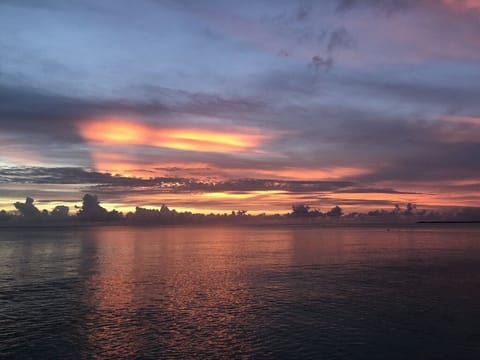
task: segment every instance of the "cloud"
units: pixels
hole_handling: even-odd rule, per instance
[[[29,132],[33,130],[63,137],[67,136],[69,140],[79,139],[75,124],[89,119],[112,116],[121,114],[128,115],[136,115],[139,119],[143,117],[154,116],[156,124],[174,124],[176,119],[171,118],[180,114],[192,114],[206,116],[223,116],[260,110],[264,107],[259,100],[252,100],[240,97],[228,98],[215,94],[192,93],[184,91],[155,86],[155,87],[145,85],[135,90],[143,92],[141,99],[78,97],[65,94],[60,94],[41,89],[4,85],[0,84],[0,126],[4,129]]]
[[[79,130],[84,139],[90,142],[103,144],[104,146],[127,145],[139,145],[187,151],[229,153],[258,151],[264,141],[269,139],[271,135],[262,134],[259,129],[243,128],[230,128],[228,132],[213,129],[195,128],[161,127],[143,125],[133,119],[109,118],[80,123]]]
[[[363,77],[361,78],[338,79],[338,84],[346,90],[348,88],[368,94],[373,97],[381,96],[386,101],[402,101],[403,103],[430,106],[436,106],[441,107],[446,110],[453,110],[458,111],[462,109],[466,109],[480,112],[480,104],[476,100],[480,94],[480,85],[473,83],[462,77],[456,81],[449,82],[445,81],[440,83],[427,79],[423,81],[404,80],[395,78],[388,81],[384,79],[372,77]]]
[[[347,193],[368,194],[416,194],[415,192],[401,191],[389,188],[370,188],[366,187],[364,188],[360,188],[352,187],[354,188],[340,189],[335,192],[340,193]]]
[[[392,197],[425,195],[427,186],[442,182],[471,181],[480,176],[478,171],[480,95],[478,57],[478,16],[474,1],[396,1],[353,0],[324,2],[257,2],[248,7],[217,1],[205,2],[141,1],[133,8],[116,7],[110,0],[99,5],[107,11],[88,15],[82,5],[51,1],[2,3],[0,29],[11,36],[1,41],[3,52],[0,77],[0,164],[49,166],[65,169],[25,175],[53,183],[77,178],[100,190],[120,194],[122,190],[178,193],[182,191],[229,192],[276,191],[311,198],[313,192],[331,191],[338,195],[354,191],[368,199],[380,191]],[[299,184],[289,181],[354,181],[354,185],[328,189],[326,183]],[[468,189],[439,184],[435,191],[454,192],[460,202]],[[68,165],[93,170],[89,174],[67,169]],[[277,180],[275,187],[261,179]],[[55,187],[44,189],[49,198]],[[4,190],[15,182],[2,182]],[[105,172],[122,176],[105,178]],[[26,187],[12,189],[18,195]],[[157,183],[147,181],[151,176]]]
[[[90,157],[90,150],[77,129],[77,124],[87,118],[108,114],[136,112],[141,115],[161,112],[165,110],[164,106],[157,103],[131,104],[127,102],[105,101],[72,97],[34,89],[0,86],[0,138],[3,144],[3,150],[0,158],[6,157],[6,161],[10,160],[17,164],[71,164],[87,166],[93,166]]]
[[[303,21],[308,20],[309,17],[312,10],[312,7],[308,5],[303,4],[299,6],[297,13],[296,19],[299,21]]]
[[[157,191],[161,189],[177,192],[192,192],[203,191],[208,192],[235,191],[281,190],[295,192],[310,192],[329,191],[352,186],[353,182],[345,181],[305,181],[270,179],[241,179],[213,182],[199,181],[190,178],[172,177],[137,178],[85,170],[80,168],[11,167],[2,167],[0,171],[0,183],[59,184],[72,184],[87,185],[106,189],[106,186],[121,187],[125,190],[129,188],[151,188]]]
[[[480,7],[480,1],[476,0],[442,0],[445,5],[453,7],[455,9],[457,9],[461,8],[469,10],[474,9],[479,9]]]
[[[65,1],[51,0],[2,0],[1,6],[11,6],[22,7],[46,10],[71,9],[71,5],[79,9],[91,9],[93,8],[92,4],[83,4],[83,7],[81,4],[74,2],[68,2],[68,6]]]
[[[295,203],[303,203],[322,208],[338,205],[356,209],[392,205],[396,203],[415,202],[422,205],[444,206],[454,200],[459,204],[473,204],[480,199],[471,194],[472,186],[468,184],[460,190],[456,184],[446,184],[440,189],[429,184],[425,184],[425,192],[399,190],[391,187],[372,187],[367,177],[356,181],[308,181],[273,179],[244,178],[219,181],[209,181],[192,178],[166,177],[136,178],[84,170],[80,168],[0,168],[0,189],[6,189],[3,199],[11,199],[28,194],[38,199],[43,206],[63,204],[77,205],[83,193],[97,194],[110,208],[117,206],[157,206],[162,203],[166,203],[175,208],[192,209],[234,209],[241,206],[251,210],[266,211],[284,211]],[[443,196],[448,193],[448,200]],[[65,198],[66,194],[72,198]]]
[[[327,50],[330,52],[334,51],[337,48],[346,47],[350,47],[354,44],[354,40],[353,38],[346,29],[345,27],[340,27],[335,29],[330,33],[328,42],[327,46]]]
[[[327,72],[332,68],[333,64],[333,59],[329,57],[327,58],[318,55],[314,55],[316,56],[313,56],[309,65],[307,65],[317,73],[321,71],[323,71]]]
[[[13,164],[48,164],[50,159],[54,159],[53,164],[72,164],[90,167],[95,166],[89,159],[92,155],[90,145],[85,136],[79,129],[85,129],[88,120],[107,118],[134,118],[139,128],[158,127],[174,128],[180,118],[186,128],[198,128],[206,134],[210,134],[205,127],[215,127],[219,133],[227,133],[221,129],[227,127],[223,119],[220,125],[217,117],[233,117],[238,118],[238,114],[248,114],[261,108],[258,102],[240,98],[226,99],[218,95],[197,94],[163,88],[157,89],[156,98],[147,98],[143,100],[85,98],[53,93],[38,89],[0,85],[0,136],[3,147],[0,161],[13,161]],[[195,143],[195,139],[183,139],[184,149],[188,141]],[[264,137],[260,133],[256,137]]]
[[[408,9],[410,7],[418,3],[418,0],[337,0],[337,11],[341,12],[346,11],[352,10],[356,8],[367,7],[377,9],[390,15],[402,10]]]
[[[39,1],[33,0],[4,0],[0,5],[1,6],[14,6],[31,8],[44,9],[54,9],[59,7],[60,5],[57,1],[53,0],[37,0]]]
[[[16,209],[20,212],[22,216],[29,219],[32,218],[37,218],[41,216],[41,212],[37,209],[35,205],[33,205],[34,201],[34,199],[27,197],[25,201],[25,203],[17,202],[14,205]]]

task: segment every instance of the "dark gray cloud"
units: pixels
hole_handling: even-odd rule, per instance
[[[397,156],[395,160],[376,169],[374,173],[364,177],[360,177],[362,181],[384,181],[386,180],[400,182],[427,182],[444,181],[460,179],[478,179],[480,175],[480,160],[474,155],[480,151],[480,144],[438,144],[437,146],[413,152],[403,157]]]
[[[54,0],[2,0],[1,6],[10,6],[29,7],[43,9],[47,9],[56,8],[59,6],[59,2]]]
[[[373,206],[383,208],[393,208],[397,202],[389,200],[386,200],[368,199],[369,198],[361,199],[354,198],[350,199],[340,199],[326,198],[321,199],[327,201],[332,204],[336,204],[342,206]]]
[[[296,19],[299,21],[303,21],[308,20],[312,10],[312,6],[307,4],[301,4],[298,9]]]
[[[9,121],[16,123],[17,129],[21,130],[23,126],[29,127],[37,125],[40,127],[47,125],[51,125],[53,130],[71,129],[71,125],[76,121],[113,113],[130,113],[145,114],[158,113],[166,110],[166,106],[158,101],[135,102],[127,100],[103,100],[92,98],[84,98],[76,97],[64,94],[60,94],[40,89],[6,86],[0,86],[0,121],[2,126],[8,125]]]
[[[143,86],[144,91],[150,93],[144,100],[83,98],[54,93],[39,89],[5,86],[0,86],[0,125],[4,130],[12,129],[19,131],[45,131],[53,135],[57,134],[62,137],[71,136],[68,140],[75,140],[76,135],[76,122],[103,116],[124,114],[126,116],[131,115],[144,116],[155,115],[158,122],[167,117],[182,113],[210,116],[216,116],[229,115],[250,112],[261,109],[265,105],[259,100],[243,98],[225,98],[219,95],[213,94],[192,93],[155,86]]]
[[[349,193],[376,194],[417,194],[416,192],[400,191],[390,188],[371,188],[367,187],[363,188],[354,187],[354,188],[341,189],[336,191],[338,193]]]
[[[94,171],[90,171],[77,167],[58,167],[54,168],[38,167],[2,167],[0,170],[0,183],[19,183],[42,184],[87,184],[110,185],[135,186],[149,185],[154,186],[162,185],[164,183],[170,183],[185,182],[189,180],[173,177],[166,177],[151,179],[145,179],[120,176],[116,176],[109,173],[103,173]]]
[[[392,14],[397,12],[403,10],[407,9],[412,6],[420,2],[417,0],[337,0],[337,11],[342,12],[351,10],[356,8],[367,7],[379,10],[388,14]]]
[[[430,81],[411,81],[397,79],[388,81],[373,76],[359,78],[335,79],[336,83],[345,89],[349,88],[355,91],[372,96],[378,97],[385,101],[400,101],[405,104],[430,105],[440,106],[451,111],[457,111],[465,109],[475,112],[480,112],[480,105],[477,100],[480,95],[480,85],[470,79],[461,79],[457,82],[443,83],[437,83]],[[479,75],[476,71],[473,75],[476,79]],[[405,73],[409,70],[405,68]]]
[[[309,68],[313,69],[316,73],[320,72],[321,71],[325,71],[327,72],[332,68],[333,64],[333,59],[330,57],[323,57],[318,55],[314,55],[316,56],[313,56],[309,65]]]
[[[266,190],[280,190],[298,193],[331,191],[353,186],[353,182],[343,181],[303,181],[260,179],[244,179],[210,182],[188,178],[176,177],[135,178],[92,171],[88,171],[82,168],[10,167],[0,168],[0,183],[57,184],[77,184],[91,187],[100,193],[124,191],[136,191],[135,188],[140,188],[142,193],[148,189],[154,192],[162,191],[171,192],[220,192],[224,191],[235,192],[240,192]]]
[[[347,48],[353,46],[355,41],[352,35],[347,31],[345,27],[340,27],[335,29],[330,33],[327,48],[328,51],[331,52],[338,48],[347,47]]]

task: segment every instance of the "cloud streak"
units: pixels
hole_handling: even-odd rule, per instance
[[[81,123],[79,132],[85,140],[96,143],[100,143],[106,146],[115,145],[140,145],[189,151],[210,152],[239,152],[254,151],[260,148],[261,144],[268,139],[268,135],[262,135],[259,129],[242,128],[234,129],[230,129],[230,132],[224,132],[211,129],[185,128],[162,128],[153,126],[143,125],[134,120],[116,119],[101,119],[94,121]]]
[[[178,177],[166,177],[136,178],[85,170],[81,168],[36,168],[0,168],[0,189],[23,184],[23,189],[18,195],[27,192],[45,206],[53,207],[59,204],[77,205],[83,193],[93,193],[99,195],[107,207],[128,208],[139,205],[157,207],[164,203],[174,208],[200,211],[229,210],[242,206],[253,213],[266,212],[286,212],[294,203],[306,203],[319,208],[341,205],[350,210],[392,206],[397,203],[418,202],[422,207],[429,206],[447,206],[448,202],[441,194],[447,189],[457,189],[449,193],[448,198],[456,198],[459,205],[472,206],[478,199],[478,194],[472,197],[470,184],[459,191],[457,184],[443,185],[443,191],[432,193],[432,188],[427,187],[429,193],[421,192],[403,191],[392,188],[370,187],[367,183],[348,181],[309,181],[270,179],[243,179],[219,181],[209,181]],[[50,193],[43,191],[52,186],[64,191]],[[7,198],[14,200],[15,192],[10,192]],[[65,194],[70,194],[71,200],[65,199]],[[75,188],[67,187],[75,184]]]

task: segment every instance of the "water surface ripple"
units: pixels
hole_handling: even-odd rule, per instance
[[[86,229],[0,230],[0,358],[25,359],[121,359],[211,358],[294,359],[480,359],[480,228],[400,228],[387,231],[383,228],[138,228],[105,227]]]

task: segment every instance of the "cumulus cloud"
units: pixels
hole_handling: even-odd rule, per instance
[[[41,216],[41,212],[38,209],[33,203],[34,203],[34,199],[30,197],[26,197],[25,203],[17,202],[14,204],[15,208],[19,211],[22,216],[28,219],[37,218]]]

